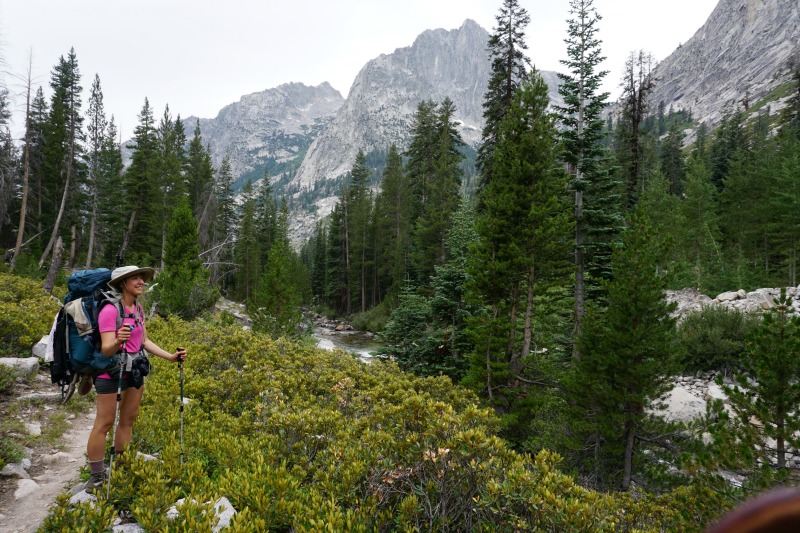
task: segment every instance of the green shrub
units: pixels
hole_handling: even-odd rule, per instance
[[[81,518],[103,530],[107,507],[127,508],[147,531],[209,531],[215,522],[208,503],[226,495],[239,512],[230,531],[700,531],[731,503],[697,485],[658,496],[647,494],[603,494],[583,488],[558,469],[560,457],[544,450],[533,457],[515,452],[497,434],[501,424],[493,411],[479,407],[477,396],[442,377],[419,378],[401,371],[395,364],[378,362],[367,365],[338,351],[330,352],[230,326],[221,327],[208,322],[158,318],[148,321],[148,336],[162,347],[185,346],[189,356],[184,368],[187,403],[184,412],[184,459],[181,465],[178,368],[155,357],[134,434],[133,445],[144,452],[160,452],[159,461],[144,462],[137,458],[115,471],[110,502],[102,499],[95,508],[70,508],[62,497],[46,523],[45,531],[73,530]],[[174,522],[168,524],[163,513],[179,498],[188,498]]]
[[[30,352],[31,347],[44,335],[48,334],[52,325],[53,319],[59,308],[56,298],[44,294],[40,281],[7,274],[0,273],[0,354],[15,356],[27,356]]]
[[[364,331],[377,332],[383,331],[389,319],[388,308],[383,305],[379,305],[363,313],[355,313],[350,319],[351,324],[358,330]]]
[[[15,382],[15,375],[13,370],[9,367],[5,365],[0,365],[0,395],[6,394],[8,392],[12,389]]]
[[[8,435],[0,435],[0,470],[7,464],[17,462],[24,458],[24,452],[21,444]]]
[[[745,352],[745,338],[759,321],[757,316],[715,306],[708,306],[699,311],[688,314],[678,328],[678,338],[683,350],[684,357],[682,362],[686,371],[721,371],[728,372],[739,367],[741,359]]]

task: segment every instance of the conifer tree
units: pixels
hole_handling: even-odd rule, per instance
[[[350,180],[347,197],[346,224],[348,233],[347,240],[348,241],[350,286],[353,291],[351,301],[355,299],[361,312],[365,312],[367,308],[368,296],[367,290],[371,265],[370,240],[369,235],[372,199],[368,186],[370,171],[366,163],[366,157],[360,150],[350,174]]]
[[[53,229],[39,261],[39,268],[44,264],[64,226],[77,224],[81,202],[77,196],[80,190],[83,168],[82,160],[84,139],[82,129],[80,73],[74,49],[71,49],[66,59],[62,55],[52,72],[50,85],[53,90],[44,146],[45,150],[44,177],[49,180],[43,188],[58,195],[45,204],[48,208],[43,214],[46,219],[45,224]],[[76,250],[76,232],[72,231],[69,265],[74,262]],[[73,196],[73,201],[68,204],[69,196]]]
[[[347,208],[348,198],[346,190],[343,190],[331,214],[329,227],[327,236],[328,240],[326,248],[327,252],[327,277],[326,300],[336,314],[351,313],[350,304],[350,281],[347,218]]]
[[[568,59],[561,61],[568,70],[568,74],[559,74],[562,83],[558,89],[564,100],[564,106],[558,109],[563,127],[561,133],[563,156],[571,176],[570,188],[574,192],[575,214],[575,292],[574,322],[575,338],[580,335],[587,297],[596,296],[609,268],[610,249],[623,224],[618,193],[607,164],[608,154],[601,142],[605,134],[601,113],[606,105],[608,94],[599,90],[607,71],[597,70],[604,58],[601,54],[601,42],[596,36],[601,18],[593,5],[593,0],[571,0],[566,42]],[[573,344],[573,357],[578,357],[577,344]]]
[[[258,326],[275,337],[294,337],[298,335],[302,316],[300,306],[302,302],[300,273],[302,269],[298,258],[291,247],[288,235],[288,210],[285,202],[283,202],[275,225],[275,239],[270,249],[269,258],[259,282],[256,304],[258,309],[256,322]]]
[[[214,177],[214,171],[210,154],[210,148],[204,147],[198,118],[195,128],[193,137],[188,147],[186,178],[190,203],[194,215],[198,223],[198,238],[202,249],[207,249],[210,244],[210,234],[213,218],[215,197],[213,193]]]
[[[527,48],[524,31],[530,20],[527,11],[519,5],[518,0],[504,0],[496,18],[496,25],[488,43],[491,66],[491,73],[483,104],[485,124],[482,133],[482,143],[478,151],[477,166],[480,172],[479,190],[487,185],[492,179],[493,152],[498,139],[499,126],[512,104],[514,92],[528,79],[528,68],[529,60],[524,53]]]
[[[49,111],[48,104],[41,86],[36,92],[31,103],[29,117],[26,124],[26,143],[24,148],[28,167],[30,191],[29,208],[26,226],[30,228],[31,235],[27,239],[33,239],[34,244],[30,248],[40,253],[44,246],[41,236],[44,232],[44,213],[46,209],[45,189],[46,185],[45,174],[45,142]]]
[[[126,202],[123,207],[128,213],[127,225],[121,247],[121,253],[127,256],[129,260],[145,264],[149,264],[161,258],[162,232],[162,203],[160,195],[158,143],[152,109],[147,98],[138,117],[139,122],[134,130],[133,144],[128,147],[132,149],[131,163],[125,174],[124,191]]]
[[[662,296],[667,280],[658,274],[664,244],[653,227],[639,214],[632,219],[630,229],[625,233],[622,246],[615,250],[612,264],[615,276],[608,286],[609,305],[605,311],[591,306],[579,343],[582,356],[575,366],[575,377],[569,387],[569,394],[579,412],[575,417],[586,430],[585,422],[589,421],[587,449],[591,450],[594,457],[585,461],[594,467],[591,474],[600,485],[629,490],[635,471],[637,451],[645,434],[643,426],[648,405],[671,387],[670,380],[675,371],[674,320],[670,314],[676,304],[668,304]]]
[[[188,320],[193,319],[213,305],[217,297],[217,288],[209,282],[209,271],[202,266],[197,239],[197,226],[186,197],[180,197],[168,229],[164,262],[165,267],[159,278],[157,295],[158,299],[158,307],[161,313],[167,315],[176,315]]]
[[[483,208],[477,218],[476,226],[480,239],[474,250],[469,270],[473,283],[472,298],[488,307],[486,315],[472,321],[470,328],[476,351],[470,370],[472,384],[481,388],[495,406],[504,411],[511,408],[517,394],[512,383],[519,383],[531,352],[534,305],[537,292],[550,280],[563,276],[568,256],[570,222],[565,198],[566,178],[556,163],[554,117],[547,112],[547,87],[535,70],[529,82],[516,94],[512,107],[498,129],[498,141],[493,153],[495,174],[479,195]]]
[[[717,413],[725,423],[718,424],[714,429],[715,443],[726,465],[754,469],[761,465],[776,469],[786,469],[790,450],[800,450],[800,418],[796,410],[800,402],[800,318],[794,315],[791,298],[783,288],[775,307],[765,314],[760,325],[756,327],[746,343],[747,356],[741,359],[741,372],[734,375],[734,385],[724,385],[720,376],[718,380],[728,396],[732,412],[730,416],[718,406]]]
[[[102,257],[101,264],[111,265],[115,264],[117,253],[123,240],[129,213],[121,208],[119,204],[119,194],[124,188],[122,155],[114,115],[109,119],[99,156],[98,179],[98,214],[99,222],[98,233],[99,251]]]
[[[327,281],[327,225],[325,220],[319,220],[316,224],[313,232],[309,239],[301,248],[301,256],[302,260],[305,265],[310,277],[310,289],[313,302],[317,304],[325,304]]]
[[[430,147],[430,167],[425,193],[419,200],[420,211],[413,227],[411,267],[414,271],[416,279],[426,285],[435,271],[434,267],[443,265],[446,259],[445,244],[452,216],[458,207],[460,186],[463,172],[460,166],[463,154],[458,150],[463,146],[463,142],[456,128],[453,116],[455,108],[451,100],[447,97],[435,111],[434,116],[432,145]]]
[[[375,210],[375,220],[378,246],[379,284],[382,294],[396,299],[406,274],[410,237],[410,193],[404,172],[402,159],[396,145],[392,144],[389,150],[386,166],[382,175],[379,194],[376,199]]]
[[[431,296],[419,295],[412,284],[407,284],[403,287],[383,335],[388,344],[385,353],[395,356],[401,367],[420,375],[447,375],[456,383],[466,375],[472,345],[466,333],[466,322],[481,309],[478,305],[466,301],[466,287],[468,283],[467,260],[469,249],[479,238],[475,230],[474,210],[470,202],[464,200],[457,211],[452,215],[451,228],[446,243],[448,260],[444,265],[435,267],[435,274],[431,281]]]
[[[13,156],[13,151],[9,152],[7,148],[12,146],[10,143],[10,132],[8,124],[11,115],[9,107],[8,92],[5,87],[0,86],[0,143],[3,143],[0,147],[0,239],[2,239],[3,231],[4,227],[10,222],[10,217],[12,202],[14,196],[13,191],[16,185],[16,162]]]
[[[87,127],[88,180],[90,189],[91,199],[90,224],[87,255],[85,265],[87,269],[91,266],[96,245],[99,214],[100,187],[102,183],[101,170],[101,155],[104,147],[108,124],[104,111],[103,98],[99,75],[96,75],[91,88],[87,116],[88,120]]]
[[[718,285],[723,267],[722,254],[722,237],[719,225],[719,216],[717,212],[717,191],[710,180],[710,174],[707,167],[699,157],[692,156],[689,160],[685,188],[685,198],[681,205],[681,216],[684,225],[680,240],[676,245],[679,246],[686,262],[686,271],[678,282],[679,285],[696,287],[707,295],[715,289],[723,289]]]
[[[261,245],[261,259],[263,264],[266,264],[272,244],[275,241],[279,214],[277,204],[267,171],[265,170],[263,176],[256,186],[255,196],[256,224],[257,231]]]
[[[682,148],[685,135],[679,128],[677,123],[673,123],[670,127],[667,135],[661,143],[660,150],[660,167],[662,173],[668,181],[669,185],[669,193],[675,195],[680,196],[683,192],[686,175],[686,167]]]
[[[212,246],[207,259],[210,265],[212,283],[221,285],[223,291],[230,285],[233,261],[233,242],[236,228],[238,224],[238,219],[233,189],[234,178],[232,173],[229,154],[226,154],[219,169],[215,186],[216,203],[217,207],[216,219],[212,233]]]
[[[653,59],[651,54],[641,51],[631,53],[626,61],[621,95],[622,111],[617,125],[616,136],[617,156],[624,175],[626,195],[625,196],[627,209],[632,210],[645,185],[647,165],[644,160],[647,143],[645,138],[646,134],[641,127],[642,123],[648,112],[649,97],[654,85],[652,70]]]
[[[261,273],[261,253],[256,224],[256,208],[252,181],[248,180],[242,190],[242,205],[241,223],[239,227],[234,252],[235,261],[237,265],[236,280],[236,291],[240,299],[247,304],[251,304],[255,298],[258,284],[258,280]]]
[[[435,163],[436,127],[436,103],[431,100],[419,102],[417,109],[412,118],[411,139],[408,150],[404,153],[408,159],[405,167],[407,184],[410,192],[409,208],[409,219],[412,227],[421,215],[429,195],[430,182],[433,178]]]
[[[167,229],[171,219],[174,207],[186,193],[183,171],[186,164],[185,144],[186,140],[182,122],[179,117],[173,121],[168,104],[165,109],[156,132],[158,156],[158,178],[162,208],[162,245],[162,251],[166,248]],[[164,264],[163,253],[162,253],[162,269]]]

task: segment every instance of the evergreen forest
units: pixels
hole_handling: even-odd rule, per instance
[[[72,270],[129,263],[158,268],[157,282],[147,297],[155,339],[190,346],[203,364],[190,374],[195,382],[197,436],[189,443],[197,460],[180,470],[176,445],[158,431],[164,421],[147,407],[174,400],[174,375],[150,391],[136,442],[143,448],[166,451],[164,472],[140,463],[135,484],[115,496],[138,511],[140,522],[160,530],[158,495],[237,494],[235,504],[268,531],[319,531],[326,524],[337,531],[617,531],[701,531],[724,511],[769,488],[798,484],[800,445],[800,319],[786,288],[762,317],[708,307],[679,321],[663,292],[691,288],[712,296],[727,291],[798,287],[800,252],[800,68],[765,101],[730,107],[718,124],[697,123],[690,112],[652,102],[654,58],[644,50],[629,53],[617,103],[600,89],[607,76],[593,0],[571,0],[558,106],[551,106],[546,85],[529,58],[524,33],[531,17],[517,0],[502,0],[487,48],[492,68],[483,103],[485,123],[476,157],[459,136],[454,103],[448,98],[417,102],[407,146],[386,146],[378,168],[360,151],[347,175],[336,182],[339,200],[304,243],[291,241],[292,198],[274,194],[275,175],[240,183],[227,156],[215,168],[198,123],[190,133],[168,107],[159,114],[144,100],[125,164],[114,117],[105,111],[100,76],[95,74],[85,103],[78,59],[72,49],[52,67],[48,91],[27,83],[24,139],[11,137],[8,90],[0,90],[0,251],[5,251],[0,305],[23,300],[15,288],[30,277],[58,287]],[[687,425],[651,415],[678,376],[711,373],[728,395],[730,409],[712,401],[705,416]],[[309,317],[316,314],[345,320],[376,333],[383,346],[369,366],[311,346]],[[21,323],[50,325],[47,318],[0,318],[0,351],[22,352]],[[211,309],[221,296],[245,304],[254,331],[243,333],[232,318],[213,319]],[[66,506],[51,517],[51,530],[73,523]],[[738,472],[744,481],[732,484],[721,472]],[[105,507],[81,511],[102,521]],[[28,312],[49,313],[39,302]]]

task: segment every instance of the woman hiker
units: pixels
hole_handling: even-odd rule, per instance
[[[124,266],[113,270],[108,285],[120,293],[123,317],[121,326],[117,329],[119,309],[116,305],[105,305],[98,315],[98,327],[101,338],[101,347],[103,354],[110,357],[120,352],[126,352],[129,358],[135,360],[137,356],[145,357],[145,351],[171,362],[186,361],[186,352],[183,348],[171,354],[146,337],[144,312],[137,299],[142,294],[146,282],[154,278],[155,270],[151,268],[139,268],[135,266]],[[106,479],[104,459],[107,434],[114,424],[117,400],[116,395],[120,381],[119,374],[112,375],[108,373],[101,374],[94,378],[94,384],[97,394],[97,412],[93,428],[88,441],[87,452],[91,476],[85,485],[85,490],[90,493],[102,486]],[[119,416],[112,453],[121,454],[132,440],[132,428],[138,413],[138,409],[144,390],[143,383],[136,383],[135,370],[129,367],[121,370],[121,401],[119,407]],[[86,393],[91,385],[85,386]]]

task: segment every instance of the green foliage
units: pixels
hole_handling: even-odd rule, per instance
[[[605,313],[590,308],[585,327],[579,339],[581,359],[575,363],[575,371],[568,383],[569,397],[577,411],[574,417],[575,431],[586,431],[586,441],[578,445],[581,451],[591,450],[592,458],[586,458],[584,467],[600,486],[629,488],[641,454],[645,408],[671,387],[670,379],[677,369],[675,364],[674,319],[669,316],[675,304],[667,304],[662,296],[666,280],[657,274],[660,255],[666,246],[647,221],[639,217],[632,220],[632,228],[626,233],[623,246],[616,250],[613,259],[615,277],[608,287],[609,305]]]
[[[12,437],[4,434],[0,436],[0,470],[7,464],[17,462],[25,457],[24,448]]]
[[[5,365],[0,365],[0,395],[3,395],[12,390],[15,382],[15,374],[13,370],[9,367]]]
[[[231,527],[233,531],[273,530],[318,531],[421,531],[450,530],[501,531],[538,530],[563,531],[700,531],[731,503],[701,484],[689,485],[660,496],[598,493],[584,488],[558,469],[560,457],[544,450],[534,458],[516,453],[495,434],[500,422],[490,410],[478,408],[476,396],[442,378],[415,378],[386,363],[364,364],[339,352],[327,352],[231,327],[156,317],[147,324],[150,337],[161,346],[187,346],[186,396],[191,399],[185,409],[185,459],[182,465],[178,440],[180,416],[176,401],[179,379],[175,366],[155,358],[134,435],[134,446],[145,452],[160,451],[159,462],[134,459],[115,470],[110,500],[100,499],[95,505],[70,507],[66,496],[60,497],[43,527],[45,531],[105,530],[116,509],[127,509],[146,530],[209,531],[215,523],[211,505],[219,496],[227,496],[238,512]],[[170,523],[163,514],[179,498],[187,498]]]
[[[363,313],[356,313],[350,317],[350,322],[357,331],[382,332],[385,328],[389,319],[389,305],[379,305],[370,309]]]
[[[0,273],[0,353],[4,356],[29,356],[31,348],[42,336],[48,334],[52,325],[53,318],[59,309],[56,299],[45,294],[39,281],[3,273]]]
[[[218,289],[209,283],[209,272],[203,267],[199,255],[199,248],[197,242],[197,225],[186,198],[181,198],[175,210],[168,230],[165,251],[165,269],[158,279],[157,291],[158,309],[162,315],[174,314],[185,319],[192,319],[210,308],[218,298]]]
[[[759,321],[756,316],[716,306],[707,306],[699,311],[688,314],[680,324],[677,331],[679,341],[682,347],[680,351],[683,355],[682,366],[687,371],[722,371],[727,374],[740,369],[743,361],[746,357],[745,340]]]
[[[793,314],[791,300],[783,289],[776,306],[764,315],[762,323],[752,330],[747,340],[747,356],[742,358],[741,371],[736,373],[733,385],[723,385],[732,409],[732,413],[718,413],[722,421],[714,428],[715,445],[725,451],[722,456],[735,465],[751,470],[757,470],[761,465],[769,470],[783,471],[787,466],[788,454],[800,448],[800,418],[795,411],[800,402],[800,318]],[[718,383],[723,384],[722,379],[718,376]]]

